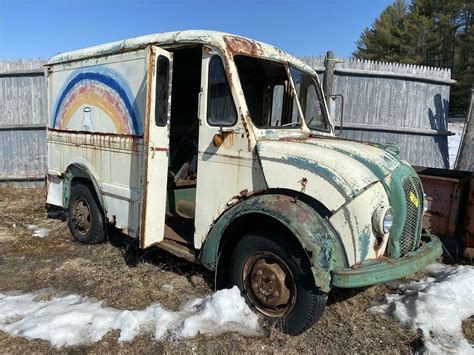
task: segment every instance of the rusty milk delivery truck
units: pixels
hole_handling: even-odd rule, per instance
[[[49,122],[48,133],[48,203],[68,209],[68,226],[75,239],[83,243],[100,243],[106,238],[107,226],[111,225],[130,237],[137,238],[141,248],[156,246],[215,271],[226,286],[237,285],[252,308],[270,321],[279,320],[284,332],[297,335],[311,327],[320,317],[326,305],[327,293],[334,287],[350,288],[370,285],[402,277],[421,269],[442,254],[439,238],[422,231],[421,225],[425,202],[421,183],[412,167],[398,157],[397,150],[388,145],[370,145],[336,138],[317,73],[301,61],[273,46],[238,36],[210,31],[182,31],[149,35],[56,55],[47,64]]]

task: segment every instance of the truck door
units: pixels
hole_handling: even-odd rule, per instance
[[[203,57],[201,74],[202,80],[202,93],[200,97],[199,116],[200,120],[199,139],[199,152],[197,180],[195,225],[195,248],[199,248],[213,222],[225,208],[231,199],[245,189],[253,189],[253,177],[255,177],[252,153],[249,149],[249,142],[244,129],[238,117],[237,110],[230,83],[230,76],[225,67],[223,58],[216,52],[208,51],[203,51]]]
[[[150,46],[148,50],[147,67],[147,94],[146,117],[144,136],[144,170],[140,237],[140,247],[144,248],[162,241],[164,237],[168,167],[169,139],[169,122],[171,103],[172,55],[173,54],[155,46]]]

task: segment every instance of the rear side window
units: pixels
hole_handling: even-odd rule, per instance
[[[163,126],[167,124],[168,104],[169,75],[169,59],[163,56],[159,56],[157,64],[156,89],[155,96],[156,94],[155,113],[155,123],[159,126]]]
[[[216,126],[231,126],[235,124],[237,120],[237,115],[234,103],[222,60],[219,56],[213,56],[211,59],[209,69],[208,105],[207,116],[208,124]]]

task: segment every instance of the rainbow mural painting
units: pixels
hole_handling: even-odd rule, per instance
[[[52,127],[59,129],[67,129],[71,119],[78,110],[85,106],[92,106],[99,109],[109,117],[115,127],[116,133],[122,134],[139,135],[142,133],[135,109],[132,104],[133,100],[127,83],[121,79],[120,74],[107,68],[107,70],[96,70],[92,71],[78,70],[72,73],[69,77],[61,90],[55,103],[52,115]]]

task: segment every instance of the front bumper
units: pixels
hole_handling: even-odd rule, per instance
[[[421,239],[422,241],[419,248],[407,254],[403,257],[394,259],[390,258],[386,258],[374,260],[368,260],[350,268],[334,271],[332,273],[332,286],[343,288],[351,288],[368,286],[405,277],[413,273],[422,269],[435,260],[442,254],[442,245],[439,239],[435,236],[431,234],[424,234]]]

